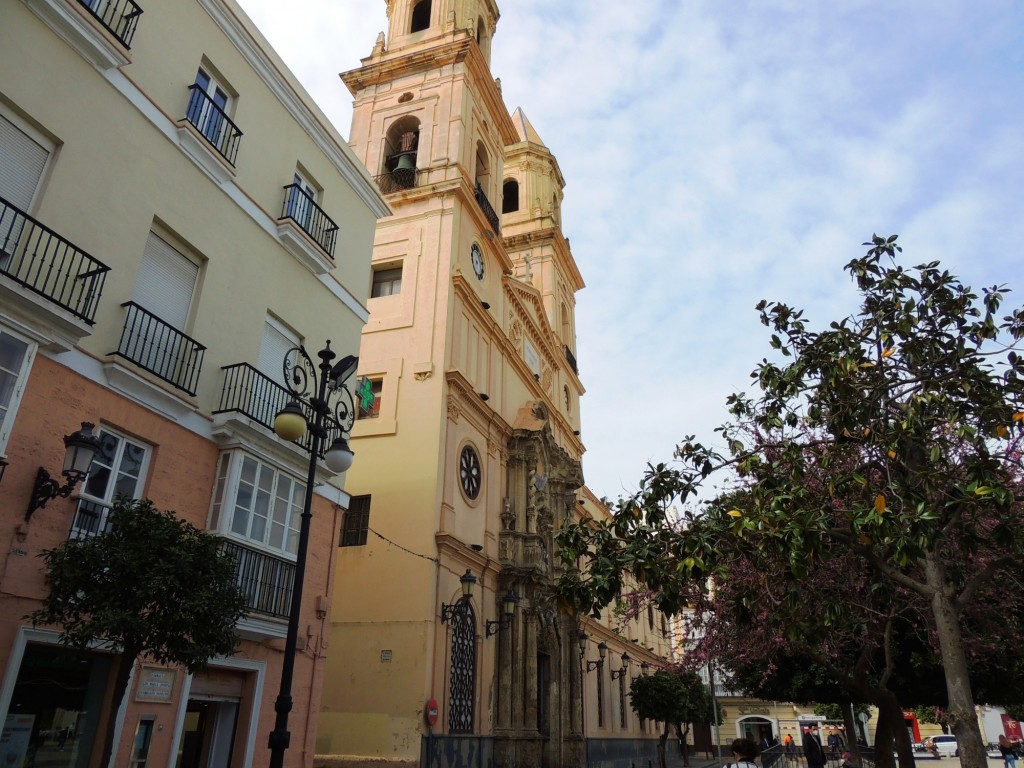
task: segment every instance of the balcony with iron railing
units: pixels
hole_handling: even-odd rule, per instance
[[[264,427],[272,433],[274,429],[274,420],[278,412],[294,399],[284,386],[276,382],[247,363],[239,363],[223,367],[224,375],[221,397],[218,409],[213,412],[214,415],[232,413],[244,415]],[[321,459],[336,437],[342,436],[339,430],[329,430],[328,437],[322,441],[320,455]],[[307,431],[303,438],[297,443],[308,453],[312,447],[312,433]],[[314,415],[310,412],[305,415],[310,422]]]
[[[0,273],[29,290],[47,299],[86,323],[92,325],[109,267],[21,210],[5,199],[0,197]]]
[[[399,165],[391,170],[374,177],[383,195],[390,195],[402,190],[414,188],[419,180],[421,170],[414,165]]]
[[[78,3],[127,49],[130,49],[139,18],[143,11],[133,0],[77,0]]]
[[[104,504],[79,497],[76,510],[73,516],[68,538],[73,540],[78,539],[90,538],[107,532],[109,526],[108,519],[110,507]]]
[[[481,185],[477,181],[475,189],[475,198],[482,211],[490,224],[495,234],[500,233],[500,218],[491,205]]]
[[[311,196],[298,184],[291,184],[284,187],[285,195],[281,219],[291,219],[319,245],[326,254],[333,257],[338,233],[338,226],[319,206]]]
[[[236,582],[245,597],[247,612],[285,619],[289,618],[296,567],[295,563],[243,545],[234,541],[224,540],[222,549],[234,559]]]
[[[245,598],[247,612],[285,619],[289,617],[295,574],[295,563],[249,547],[237,542],[225,539],[220,547],[233,558],[236,582]],[[69,531],[69,539],[74,540],[94,537],[108,532],[110,506],[80,497]]]
[[[570,367],[574,374],[578,375],[579,374],[577,365],[577,361],[575,356],[571,350],[568,345],[565,345],[565,355],[568,363]]]
[[[223,158],[233,167],[236,161],[239,143],[243,134],[227,115],[198,84],[193,84],[189,86],[190,95],[186,115],[186,119]]]
[[[117,350],[113,354],[119,355],[192,396],[196,394],[198,381],[206,348],[199,343],[134,302],[127,302],[121,305],[126,309],[125,321]]]

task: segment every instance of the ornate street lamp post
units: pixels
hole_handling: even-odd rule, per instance
[[[270,733],[268,745],[271,751],[270,768],[283,768],[285,752],[290,742],[288,719],[293,705],[291,691],[296,651],[310,527],[313,490],[316,479],[317,461],[328,438],[333,438],[324,454],[325,465],[334,473],[344,472],[351,466],[354,456],[345,438],[354,423],[355,407],[352,395],[345,383],[357,369],[358,357],[350,355],[332,366],[336,354],[331,350],[329,340],[319,353],[320,363],[315,365],[302,346],[289,350],[284,359],[285,385],[293,399],[275,418],[275,431],[280,438],[291,441],[301,440],[308,431],[311,437],[305,497],[300,528],[294,580],[279,692],[275,705],[276,717],[274,730]]]

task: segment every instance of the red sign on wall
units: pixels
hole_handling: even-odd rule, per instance
[[[432,727],[436,724],[438,718],[439,708],[437,701],[431,698],[427,703],[425,712],[425,716],[428,724]]]
[[[1001,717],[1005,735],[1012,740],[1022,738],[1022,730],[1020,722],[1012,718],[1006,714],[1002,714]]]

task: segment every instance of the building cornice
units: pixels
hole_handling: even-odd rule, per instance
[[[506,251],[514,252],[545,245],[550,245],[558,257],[558,261],[564,274],[570,279],[574,293],[586,288],[585,283],[572,254],[569,242],[559,227],[548,227],[543,229],[505,236],[502,237]]]
[[[378,218],[390,215],[391,211],[369,173],[337,130],[319,110],[311,107],[315,102],[290,75],[282,62],[268,55],[269,43],[262,37],[233,0],[198,0],[199,4],[209,15],[279,101],[325,154],[355,193]]]

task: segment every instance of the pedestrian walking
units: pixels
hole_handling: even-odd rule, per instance
[[[1017,752],[1018,746],[1004,734],[1000,734],[998,741],[998,747],[1001,755],[1004,761],[1004,768],[1016,768]]]
[[[817,727],[813,725],[803,736],[802,746],[804,755],[808,768],[824,768],[826,761],[825,752],[818,736]]]

